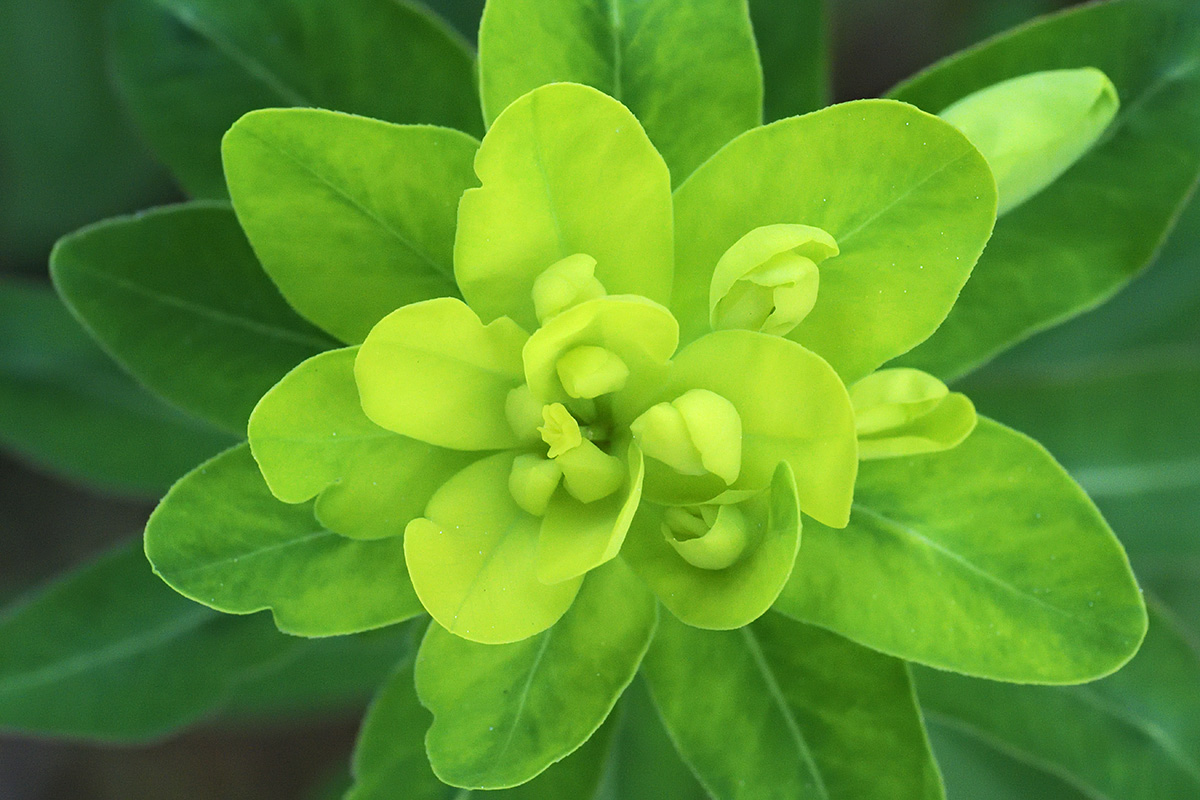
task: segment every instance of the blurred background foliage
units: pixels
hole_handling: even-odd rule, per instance
[[[1002,716],[962,701],[998,686],[922,672],[917,675],[952,800],[1052,800],[1168,798],[1143,777],[1175,771],[1200,783],[1200,682],[1183,693],[1193,701],[1179,703],[1179,683],[1200,676],[1200,540],[1193,521],[1200,515],[1200,427],[1193,421],[1200,399],[1200,203],[1193,203],[1156,263],[1112,302],[1025,343],[961,384],[982,411],[1040,439],[1088,489],[1122,538],[1143,584],[1156,598],[1151,640],[1130,669],[1093,686],[1051,694],[1020,687],[997,687],[987,703],[1012,711]],[[113,89],[105,47],[105,0],[0,0],[0,446],[0,528],[5,546],[0,560],[0,601],[15,599],[63,569],[86,561],[140,530],[153,498],[190,466],[229,443],[229,437],[155,400],[110,362],[52,295],[45,280],[47,255],[57,237],[91,221],[183,198],[146,149]],[[209,687],[228,701],[220,719],[163,742],[135,747],[64,743],[0,735],[0,798],[39,798],[312,798],[337,796],[369,687],[388,672],[407,632],[355,642],[353,652],[288,645],[277,652],[248,654],[237,685]],[[877,95],[932,61],[1034,16],[1072,4],[1061,0],[830,0],[827,41],[803,34],[815,24],[807,5],[781,0],[750,0],[754,16],[775,21],[761,30],[768,81],[768,117],[800,113],[825,92],[836,101]],[[1092,721],[1087,743],[1045,741],[1028,713],[1049,703]],[[154,581],[131,543],[96,565],[106,583]],[[427,0],[470,41],[484,0]],[[224,635],[215,616],[199,615],[175,655],[200,660],[206,638]],[[270,691],[282,675],[311,681],[312,709],[296,710]],[[130,718],[146,738],[167,727],[146,695]],[[49,697],[26,714],[35,731],[55,709]],[[789,47],[830,54],[828,75],[820,58],[789,59]],[[1081,747],[1106,755],[1102,770],[1089,772]],[[349,660],[358,666],[339,683],[325,680]],[[106,679],[117,683],[130,675],[120,663]],[[68,613],[43,596],[45,615]],[[120,603],[121,598],[97,595],[97,602]],[[282,712],[288,724],[263,721]]]

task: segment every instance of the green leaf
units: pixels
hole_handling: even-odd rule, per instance
[[[566,798],[585,800],[596,798],[611,748],[612,722],[607,723],[578,750],[528,783],[500,792],[478,793],[451,787],[440,782],[431,769],[425,748],[424,733],[433,720],[432,715],[419,704],[414,688],[413,660],[409,659],[402,663],[385,685],[370,708],[359,737],[354,758],[355,785],[344,800],[391,800],[399,795],[408,800],[461,800],[491,798],[502,800],[562,800]]]
[[[916,673],[923,707],[933,718],[991,746],[1064,777],[1091,796],[1115,800],[1154,800],[1158,798],[1197,796],[1200,785],[1200,654],[1166,615],[1151,604],[1151,626],[1141,652],[1120,673],[1088,686],[1061,688],[1019,686],[991,683],[924,669]]]
[[[293,307],[312,322],[349,344],[361,342],[375,323],[399,306],[436,297],[458,295],[453,276],[453,244],[459,198],[466,189],[477,184],[471,166],[479,142],[458,131],[427,126],[404,126],[317,109],[268,109],[249,113],[234,124],[221,143],[225,172],[237,216],[264,267]]]
[[[1094,796],[1086,795],[1060,778],[1030,764],[1017,759],[969,735],[931,719],[927,721],[930,737],[942,772],[949,800],[1089,800],[1097,800]]]
[[[547,83],[570,82],[589,85],[624,103],[643,124],[652,142],[667,162],[676,185],[731,138],[761,123],[763,86],[754,37],[744,0],[692,0],[686,4],[668,0],[587,0],[583,2],[489,0],[479,30],[481,92],[485,117],[490,125],[517,98]]]
[[[265,3],[231,3],[220,0],[122,0],[114,7],[111,26],[114,75],[118,86],[148,142],[190,193],[198,197],[219,198],[225,195],[219,149],[221,136],[242,115],[259,107],[318,106],[399,123],[427,123],[453,127],[476,134],[481,132],[471,55],[465,44],[430,14],[397,0],[275,0]]]
[[[409,521],[424,514],[426,504],[438,487],[476,458],[473,454],[446,450],[392,433],[373,424],[362,411],[354,378],[354,362],[359,348],[348,348],[319,354],[299,365],[264,396],[250,417],[248,442],[272,494],[287,503],[299,503],[318,497],[314,509],[317,519],[330,530],[350,538],[373,539],[401,535]]]
[[[941,112],[939,116],[959,128],[985,156],[997,181],[999,197],[998,214],[1002,216],[1052,184],[1090,149],[1102,136],[1119,110],[1119,99],[1111,81],[1096,68],[1036,72],[1006,80],[968,95]]]
[[[410,523],[404,537],[405,554],[420,601],[439,624],[451,633],[479,643],[495,645],[521,641],[552,627],[572,604],[582,581],[582,576],[552,585],[541,584],[535,573],[540,521],[517,506],[508,485],[514,454],[510,452],[486,457],[463,470],[434,494],[425,516]]]
[[[765,118],[768,122],[791,116],[812,112],[828,104],[831,93],[829,82],[830,37],[828,16],[824,0],[750,0],[749,7],[763,70]]]
[[[484,450],[514,447],[520,443],[505,413],[508,394],[524,381],[521,352],[528,336],[509,319],[501,317],[484,326],[475,311],[457,299],[443,298],[406,306],[390,314],[375,327],[359,351],[354,368],[363,410],[369,419],[383,428],[435,445],[460,450]]]
[[[1087,496],[1036,442],[983,417],[975,431],[961,446],[942,453],[863,463],[850,524],[843,532],[808,524],[802,554],[775,608],[793,617],[834,630],[866,646],[916,662],[991,679],[1030,683],[1077,683],[1101,677],[1120,667],[1135,653],[1145,631],[1145,608],[1122,548]]]
[[[776,337],[748,331],[720,331],[701,338],[681,351],[674,361],[665,397],[675,397],[688,389],[706,389],[730,401],[742,419],[743,451],[741,475],[731,488],[759,490],[769,485],[779,461],[786,461],[795,475],[800,507],[807,514],[836,527],[846,524],[858,465],[852,408],[844,387],[827,363],[798,344]],[[652,477],[648,461],[646,496],[654,500]],[[689,501],[698,503],[712,498],[717,492]]]
[[[671,736],[684,757],[716,800],[771,798],[836,800],[942,798],[942,789],[904,663],[859,647],[833,634],[773,614],[737,631],[706,633],[665,617],[643,667],[651,692]]]
[[[705,569],[688,562],[667,540],[663,530],[662,509],[649,503],[641,506],[623,552],[624,556],[670,611],[683,622],[696,627],[717,630],[738,628],[755,620],[770,608],[790,576],[800,544],[801,525],[794,478],[786,463],[779,463],[769,489],[737,506],[752,534],[745,553],[729,567],[722,569]]]
[[[928,342],[901,362],[947,379],[965,373],[1025,337],[1106,300],[1150,261],[1189,197],[1200,173],[1200,21],[1195,4],[1186,0],[1119,0],[1091,5],[1033,23],[949,59],[894,90],[893,96],[936,113],[978,89],[1031,71],[1096,67],[1111,77],[1124,106],[1103,142],[1050,187],[997,223],[991,243],[945,324]]]
[[[107,351],[149,388],[176,405],[231,432],[244,432],[247,418],[260,396],[300,361],[334,344],[295,315],[262,271],[227,205],[195,203],[164,208],[95,224],[60,240],[51,256],[51,273],[60,295]]]
[[[228,436],[172,408],[138,386],[83,331],[48,287],[13,281],[0,281],[0,443],[41,467],[89,485],[123,493],[159,495],[196,463],[233,444]]]
[[[311,504],[287,505],[270,494],[247,445],[241,445],[202,465],[176,484],[151,516],[146,529],[146,552],[156,572],[179,593],[225,613],[246,614],[270,608],[280,630],[299,636],[326,636],[353,633],[394,624],[423,613],[406,571],[401,537],[370,541],[353,541],[323,529],[314,519]]]
[[[583,253],[597,260],[595,275],[610,294],[638,294],[665,305],[671,293],[672,257],[672,216],[669,172],[635,117],[624,106],[596,90],[576,84],[554,84],[536,89],[508,107],[492,126],[476,157],[475,168],[483,186],[464,193],[459,210],[459,224],[454,254],[456,279],[465,299],[487,322],[505,314],[530,331],[538,327],[531,295],[534,280],[551,265],[571,255]]]
[[[672,303],[686,343],[708,328],[708,294],[710,279],[721,255],[752,229],[774,224],[799,224],[817,227],[833,236],[841,253],[820,265],[820,286],[815,308],[789,336],[828,360],[848,384],[927,338],[945,318],[989,237],[995,217],[995,185],[986,162],[965,137],[947,123],[900,103],[873,100],[853,102],[752,130],[730,143],[693,174],[675,193],[677,269]]]
[[[656,627],[657,607],[651,595],[625,565],[616,560],[590,573],[574,604],[557,625],[535,637],[509,645],[481,645],[461,639],[433,625],[421,646],[416,665],[416,688],[422,703],[434,713],[434,723],[426,739],[430,760],[439,777],[450,784],[470,788],[504,788],[525,782],[579,747],[601,725],[636,672]]]
[[[265,617],[238,619],[221,616],[170,591],[153,574],[136,542],[116,549],[92,563],[71,572],[0,614],[0,728],[30,733],[125,742],[150,740],[195,721],[223,703],[236,684],[290,653],[294,640],[278,635]]]

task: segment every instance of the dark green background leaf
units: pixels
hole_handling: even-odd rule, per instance
[[[831,95],[829,86],[830,58],[829,23],[824,0],[750,0],[749,6],[763,71],[764,89],[764,117],[767,122],[816,110],[828,104]]]
[[[482,132],[471,53],[464,42],[430,14],[399,0],[257,0],[251,3],[222,0],[118,0],[112,19],[113,65],[117,83],[145,137],[190,193],[197,197],[220,198],[225,194],[219,151],[220,137],[240,115],[259,107],[315,106],[365,115],[393,122],[440,124],[478,134]]]
[[[87,335],[49,288],[32,283],[0,281],[0,442],[40,466],[71,479],[118,493],[160,494],[191,467],[234,443],[226,434],[165,404],[135,383]]]
[[[961,375],[1022,338],[1093,306],[1110,296],[1151,260],[1193,190],[1200,171],[1200,7],[1190,0],[1112,0],[1044,19],[945,61],[894,90],[892,95],[936,114],[963,96],[1001,80],[1032,71],[1093,66],[1105,71],[1119,90],[1123,108],[1103,142],[1048,189],[1001,219],[961,298],[939,331],[900,362],[947,378]]]
[[[60,240],[51,257],[52,276],[60,295],[106,349],[146,385],[176,405],[233,432],[244,432],[248,416],[260,397],[297,363],[336,344],[296,315],[260,267],[227,205],[202,202],[169,207],[95,224]]]

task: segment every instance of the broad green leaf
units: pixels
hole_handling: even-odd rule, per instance
[[[175,594],[154,577],[139,546],[131,542],[66,575],[0,613],[0,728],[28,733],[117,741],[141,741],[164,735],[202,717],[221,705],[238,681],[257,674],[290,653],[295,641],[278,634],[264,617],[230,619]]]
[[[499,318],[484,326],[473,309],[453,298],[443,298],[406,306],[390,314],[375,327],[360,349],[353,369],[363,410],[370,420],[381,427],[438,446],[461,450],[487,450],[518,446],[519,441],[505,414],[507,395],[523,382],[522,348],[529,337],[508,318]]]
[[[941,724],[934,718],[928,721],[929,735],[943,775],[948,800],[1097,800],[1094,796],[1085,794],[1058,777],[1035,766],[1017,759],[955,728]]]
[[[177,406],[232,432],[243,432],[250,412],[262,394],[300,361],[333,345],[332,341],[297,317],[262,271],[228,206],[194,202],[94,224],[60,240],[51,257],[51,273],[60,295],[104,348],[148,387]]]
[[[426,503],[439,486],[475,459],[473,454],[447,450],[395,434],[372,423],[362,411],[354,377],[354,362],[359,348],[346,348],[320,354],[300,364],[263,397],[252,414],[248,428],[250,448],[273,495],[286,502],[299,503],[318,497],[314,509],[317,519],[330,530],[350,538],[372,539],[401,535],[408,522],[424,513]]]
[[[489,0],[479,30],[480,87],[485,117],[489,125],[520,96],[545,84],[563,81],[589,85],[624,103],[643,124],[652,142],[667,162],[676,185],[731,138],[761,123],[763,95],[762,75],[745,0],[691,0],[685,4],[670,0],[586,0],[577,3],[554,0]]]
[[[742,629],[725,632],[700,631],[665,617],[643,667],[651,693],[674,742],[707,789],[717,800],[771,798],[839,800],[943,798],[940,779],[927,741],[906,666],[902,662],[865,649],[828,632],[771,614]]]
[[[0,443],[40,466],[79,482],[123,493],[159,495],[196,463],[233,444],[230,438],[206,424],[174,409],[139,387],[86,335],[49,288],[23,282],[0,281]]]
[[[434,494],[423,517],[409,523],[403,540],[407,561],[420,601],[439,624],[449,632],[475,642],[492,645],[516,642],[538,634],[555,624],[573,603],[582,581],[582,576],[552,585],[541,584],[535,572],[540,521],[517,506],[508,487],[514,454],[510,452],[489,456],[464,469]]]
[[[846,391],[829,364],[801,346],[781,338],[748,331],[720,331],[701,338],[680,352],[674,361],[665,397],[675,397],[690,389],[706,389],[730,401],[742,419],[743,453],[740,477],[730,488],[759,490],[768,486],[780,461],[786,461],[794,472],[801,509],[807,514],[830,525],[843,526],[848,517],[858,463],[852,410]],[[647,495],[651,500],[652,477],[648,460]],[[699,501],[708,500],[724,489],[724,485]]]
[[[281,632],[314,637],[353,633],[394,624],[423,613],[405,568],[402,538],[395,537],[373,541],[354,541],[325,530],[315,521],[311,504],[289,505],[277,500],[266,486],[247,445],[241,445],[202,465],[177,483],[150,517],[145,534],[146,553],[158,575],[179,593],[225,613],[246,614],[269,608]]]
[[[931,670],[919,669],[917,681],[923,707],[931,717],[1001,750],[1064,777],[1091,796],[1108,800],[1145,800],[1196,796],[1200,789],[1200,655],[1170,618],[1151,605],[1151,626],[1142,650],[1123,671],[1091,685],[1065,688],[1018,686],[986,682]]]
[[[469,788],[505,788],[525,782],[578,748],[599,728],[636,672],[653,635],[658,614],[653,597],[625,565],[616,560],[590,573],[570,610],[555,626],[535,637],[507,645],[481,645],[457,637],[435,625],[428,632],[416,660],[416,688],[422,703],[435,714],[426,742],[433,769],[446,783]]]
[[[770,608],[790,576],[801,541],[801,525],[794,478],[786,463],[779,464],[768,490],[736,506],[750,534],[745,551],[732,565],[723,569],[705,569],[688,562],[668,541],[663,530],[662,509],[649,503],[642,504],[622,554],[671,612],[682,621],[695,627],[720,630],[738,628],[755,620]]]
[[[892,96],[937,113],[968,94],[1003,80],[1034,71],[1096,67],[1111,77],[1124,106],[1102,143],[1049,188],[1003,218],[959,302],[936,335],[901,362],[946,378],[962,375],[1015,342],[1104,301],[1150,261],[1192,192],[1200,170],[1200,7],[1188,0],[1116,0],[1092,4],[1024,26],[943,62],[894,90]]]
[[[400,306],[434,297],[456,295],[452,259],[458,200],[465,189],[477,184],[471,166],[479,142],[464,133],[445,128],[400,125],[317,109],[267,109],[246,114],[225,134],[221,148],[229,190],[239,220],[264,267],[293,307],[309,320],[347,343],[360,343],[379,320]]]
[[[430,123],[481,133],[471,54],[463,42],[429,14],[398,0],[276,0],[236,4],[223,0],[120,0],[113,10],[111,30],[114,73],[118,87],[147,141],[193,196],[219,198],[225,195],[219,152],[221,136],[240,116],[256,108],[287,106],[323,107],[399,123]]]
[[[979,90],[954,103],[938,115],[963,132],[984,155],[996,179],[999,197],[998,214],[1002,216],[1049,186],[1080,159],[1102,136],[1119,110],[1119,99],[1111,81],[1095,67],[1070,70],[1049,70],[1016,77]]]
[[[942,453],[863,463],[849,527],[841,531],[806,524],[804,546],[790,582],[774,607],[792,617],[828,628],[869,647],[930,666],[998,680],[1053,684],[1084,682],[1111,673],[1134,655],[1146,628],[1145,608],[1122,548],[1088,497],[1036,442],[985,418],[959,447]]]
[[[469,190],[462,197],[454,255],[455,275],[464,297],[486,322],[505,314],[530,331],[538,327],[531,295],[534,280],[547,268],[566,257],[582,253],[597,260],[595,275],[610,294],[638,294],[665,305],[670,295],[673,258],[670,180],[667,168],[630,110],[595,89],[576,84],[552,84],[535,90],[517,100],[496,119],[479,150],[474,165],[483,187]]]
[[[830,44],[828,16],[824,0],[750,0],[749,7],[763,71],[765,120],[769,122],[814,111],[828,104],[830,97],[829,74]]]
[[[752,229],[774,224],[802,224],[822,229],[834,238],[841,253],[821,263],[817,305],[789,336],[828,360],[848,384],[927,338],[944,320],[988,239],[995,219],[995,184],[985,161],[965,137],[950,125],[902,103],[874,100],[853,102],[757,128],[735,139],[693,174],[675,193],[677,263],[672,307],[681,325],[684,343],[707,330],[709,281],[722,254]]]
[[[490,798],[501,800],[598,800],[598,791],[612,747],[611,738],[614,724],[610,721],[569,757],[551,767],[529,783],[496,792],[472,792],[443,784],[432,772],[425,747],[425,733],[434,718],[420,705],[414,687],[413,660],[404,661],[383,687],[368,712],[356,746],[353,767],[356,782],[344,800],[392,800],[398,796],[409,800],[464,800]]]
[[[435,11],[441,17],[451,24],[460,34],[472,43],[476,41],[485,0],[421,0],[422,4]]]

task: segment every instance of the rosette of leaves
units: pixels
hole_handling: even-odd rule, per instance
[[[190,204],[94,227],[62,241],[53,260],[58,288],[108,348],[164,397],[231,429],[248,424],[249,441],[204,464],[173,487],[147,526],[146,551],[157,572],[184,596],[238,615],[270,608],[282,632],[333,637],[433,616],[414,661],[398,671],[373,710],[359,747],[356,798],[403,780],[414,797],[450,786],[549,792],[598,775],[632,711],[604,723],[639,668],[675,749],[715,797],[939,797],[942,791],[904,661],[1003,682],[1073,684],[1108,675],[1135,653],[1147,615],[1122,549],[1088,498],[1036,442],[985,418],[942,380],[1049,319],[994,299],[993,314],[1021,321],[979,337],[971,353],[938,351],[939,335],[996,225],[1045,199],[1111,129],[1118,94],[1090,64],[1043,65],[945,100],[942,119],[896,100],[857,101],[761,126],[762,83],[745,4],[658,2],[652,8],[491,0],[480,31],[480,88],[486,136],[306,108],[252,111],[224,135],[224,173],[232,203]],[[131,284],[155,300],[172,278],[130,272],[129,247],[198,265],[193,293],[159,308],[155,335],[169,337],[189,313],[213,321],[208,339],[182,338],[173,358],[144,356],[145,321],[114,311]],[[428,725],[429,774],[413,757],[411,729]]]

